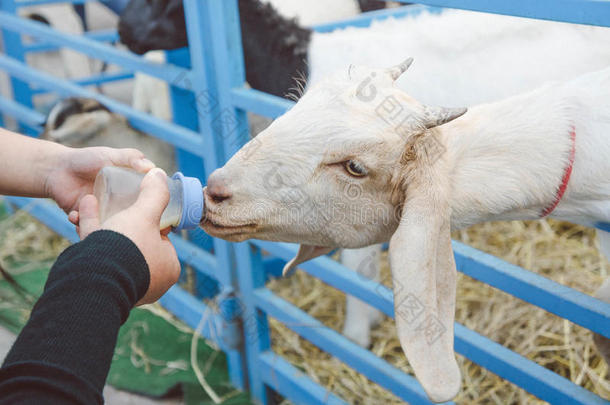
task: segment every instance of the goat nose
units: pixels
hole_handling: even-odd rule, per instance
[[[227,185],[227,181],[220,170],[215,170],[208,179],[206,190],[206,193],[211,200],[216,203],[220,203],[226,200],[231,198],[232,194],[230,190]]]

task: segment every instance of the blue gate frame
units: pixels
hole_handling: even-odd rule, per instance
[[[249,138],[246,111],[274,118],[284,113],[294,103],[246,87],[237,0],[184,0],[190,48],[168,52],[168,63],[161,66],[105,44],[118,39],[115,31],[89,32],[79,36],[60,33],[42,24],[20,18],[15,14],[19,7],[63,2],[82,3],[95,0],[0,0],[0,26],[4,41],[5,54],[0,56],[0,69],[10,74],[14,99],[0,97],[0,126],[5,114],[17,120],[22,131],[33,136],[39,133],[45,118],[32,108],[32,95],[42,92],[53,92],[62,96],[94,97],[112,110],[126,116],[134,127],[176,146],[179,166],[186,174],[198,176],[201,180],[226,161]],[[216,239],[212,241],[193,236],[190,240],[172,236],[181,263],[192,266],[197,276],[197,298],[176,285],[160,300],[164,306],[192,327],[196,327],[204,315],[208,320],[202,334],[215,341],[227,355],[231,381],[237,388],[249,390],[253,399],[263,404],[270,403],[270,389],[299,404],[345,404],[344,400],[322,387],[271,350],[267,316],[275,318],[300,335],[404,400],[414,404],[429,404],[424,391],[416,380],[339,334],[265,288],[265,280],[296,253],[296,245],[255,240],[234,244]],[[458,242],[453,242],[458,270],[472,277],[575,323],[610,338],[610,305]],[[608,402],[566,379],[475,332],[455,323],[455,348],[458,353],[538,397],[551,403],[604,404]],[[601,0],[435,0],[420,0],[421,5],[366,13],[353,19],[315,27],[320,32],[350,25],[366,26],[376,17],[415,15],[423,10],[440,11],[436,6],[610,27],[610,2]],[[174,123],[167,123],[87,89],[87,85],[130,79],[136,71],[167,81],[171,86]],[[24,64],[25,53],[54,49],[61,45],[95,58],[122,66],[124,70],[73,81],[60,80]],[[357,297],[393,317],[393,293],[381,284],[362,278],[326,256],[300,266],[303,270],[336,288]],[[79,239],[63,212],[50,202],[7,196],[10,202],[26,210],[72,242]],[[217,308],[210,308],[201,298],[215,288]],[[22,44],[21,33],[40,40],[32,44]],[[598,228],[610,231],[609,224],[599,224]]]

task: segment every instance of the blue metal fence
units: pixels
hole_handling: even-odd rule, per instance
[[[160,66],[104,43],[116,39],[116,32],[96,32],[78,36],[60,33],[42,24],[16,17],[17,7],[62,2],[55,0],[0,0],[0,24],[4,41],[5,55],[0,55],[0,69],[10,74],[14,99],[0,97],[0,112],[16,119],[24,131],[32,136],[38,134],[45,117],[32,109],[32,95],[42,92],[52,92],[62,96],[81,96],[95,98],[117,113],[125,115],[134,127],[176,146],[179,166],[185,173],[205,179],[214,169],[222,165],[248,138],[246,110],[274,118],[293,106],[291,102],[244,87],[244,73],[237,0],[184,0],[190,48],[168,52],[168,64]],[[195,270],[198,298],[176,285],[160,300],[166,308],[194,328],[204,316],[208,319],[202,335],[213,340],[226,352],[231,380],[237,388],[249,390],[253,398],[261,403],[270,403],[270,388],[297,404],[341,404],[346,402],[322,387],[271,350],[267,316],[275,318],[303,337],[406,401],[416,404],[429,403],[423,390],[416,380],[366,350],[361,348],[291,304],[278,297],[265,287],[266,275],[294,256],[296,245],[256,241],[233,244],[194,233],[189,240],[172,237],[181,262]],[[455,241],[454,250],[459,271],[602,335],[610,338],[610,305]],[[564,378],[457,323],[455,329],[455,348],[458,353],[542,399],[554,403],[602,404],[608,402]],[[610,26],[610,2],[595,0],[494,1],[484,0],[420,0],[422,4],[577,23]],[[175,123],[168,123],[139,112],[100,94],[87,90],[84,86],[131,78],[136,70],[169,82]],[[104,61],[122,66],[124,71],[72,81],[60,80],[24,64],[25,53],[53,49],[59,46],[67,47]],[[363,278],[326,256],[302,265],[305,271],[330,285],[355,296],[393,317],[392,292],[385,287]],[[77,236],[63,212],[49,202],[10,197],[9,201],[23,208],[68,239],[76,242]],[[354,19],[316,27],[322,32],[349,25],[366,26],[372,19],[420,13],[425,7],[412,6],[367,13]],[[211,308],[201,300],[215,290],[218,309]],[[22,44],[21,35],[26,33],[40,41],[29,45]],[[607,224],[599,224],[600,229],[610,229]],[[72,0],[71,3],[83,3],[89,0]]]

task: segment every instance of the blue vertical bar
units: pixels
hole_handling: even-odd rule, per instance
[[[205,45],[206,54],[202,56],[211,64],[209,71],[208,84],[216,87],[215,109],[212,113],[212,129],[220,138],[222,145],[222,159],[218,164],[224,164],[249,138],[249,132],[246,113],[233,107],[231,89],[244,86],[245,82],[245,73],[241,43],[240,23],[237,5],[235,1],[231,0],[224,2],[216,0],[208,0],[204,2],[208,13],[205,22],[201,21],[203,30],[208,29],[207,41]]]
[[[197,107],[195,98],[192,92],[182,89],[175,85],[186,78],[179,76],[169,83],[170,89],[170,100],[173,118],[173,122],[177,124],[196,131],[200,130],[197,115]],[[179,169],[187,176],[198,177],[203,183],[206,179],[206,175],[202,158],[199,156],[180,149],[176,149],[176,156]],[[187,47],[175,50],[167,51],[167,62],[190,70],[191,66],[190,55]]]
[[[189,86],[193,91],[197,108],[199,130],[209,146],[202,154],[206,174],[223,165],[226,160],[223,138],[225,133],[222,126],[223,106],[228,106],[218,84],[229,86],[228,76],[218,76],[228,68],[228,58],[219,59],[218,47],[226,50],[227,38],[239,38],[239,21],[237,20],[237,33],[230,34],[234,29],[225,29],[236,24],[224,25],[224,14],[216,12],[222,7],[219,1],[184,0],[184,4],[191,62],[193,82]],[[235,263],[232,246],[224,241],[214,238],[214,249],[219,268],[218,279],[225,294],[231,294],[232,288],[237,285]],[[246,390],[246,379],[244,359],[242,350],[229,350],[227,354],[229,373],[233,385]]]
[[[202,21],[205,27],[209,27],[209,40],[206,44],[208,63],[212,64],[209,71],[212,75],[208,78],[216,84],[219,109],[213,128],[222,138],[225,160],[231,157],[249,138],[249,131],[245,112],[234,108],[231,99],[231,90],[236,87],[242,87],[245,82],[245,76],[238,7],[237,0],[207,0],[205,9],[200,10],[206,13]],[[265,275],[259,250],[246,243],[233,244],[237,266],[237,275],[246,359],[249,392],[256,401],[264,404],[268,403],[271,398],[259,372],[260,354],[270,348],[270,338],[266,315],[255,308],[254,289],[264,285]]]
[[[235,245],[238,268],[238,275],[240,292],[243,308],[243,326],[248,374],[249,388],[252,398],[264,405],[271,403],[272,396],[268,387],[264,384],[263,377],[259,371],[261,359],[261,354],[271,350],[270,333],[267,315],[256,307],[256,298],[254,293],[257,288],[264,287],[266,276],[263,265],[260,249],[247,242],[243,242]]]
[[[170,101],[174,123],[195,131],[199,131],[199,126],[196,100],[193,93],[177,86],[178,81],[185,79],[179,76],[174,81],[169,83]],[[177,168],[184,174],[191,177],[197,177],[204,186],[207,178],[202,157],[178,148],[176,154]],[[196,274],[195,287],[197,298],[212,298],[218,291],[218,283],[207,276],[202,274]],[[187,47],[166,52],[168,63],[189,69],[191,68],[190,55]],[[209,252],[213,247],[213,239],[201,230],[197,229],[187,233],[190,241]]]
[[[2,37],[5,55],[25,63],[25,54],[21,36],[19,33],[4,29],[2,29]],[[11,77],[10,79],[13,95],[13,99],[26,107],[33,108],[32,93],[30,86],[24,81]],[[0,0],[0,10],[16,15],[17,13],[17,6],[14,0]],[[19,130],[30,136],[38,136],[37,132],[26,127],[18,127]]]

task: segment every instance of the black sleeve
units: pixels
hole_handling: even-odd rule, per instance
[[[147,291],[149,283],[149,270],[143,255],[132,241],[119,233],[108,231],[97,231],[88,236],[85,240],[70,247],[61,254],[51,270],[42,295],[34,307],[29,320],[7,356],[0,372],[0,404],[103,404],[102,390],[109,370],[120,325],[124,323],[135,304]]]

